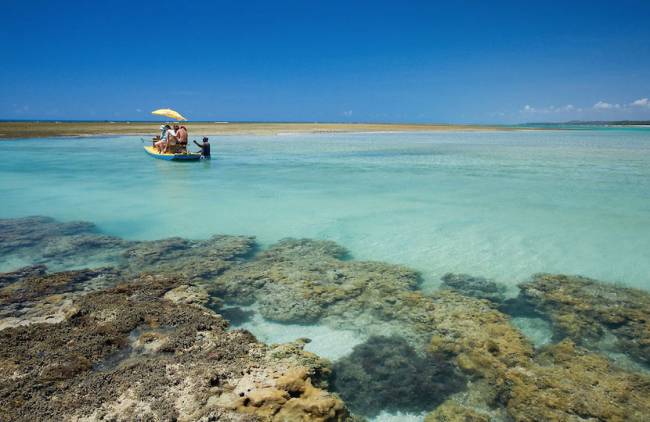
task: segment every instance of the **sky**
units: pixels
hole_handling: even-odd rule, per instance
[[[193,120],[218,121],[399,122],[432,123],[511,123],[582,120],[650,119],[650,0],[588,1],[352,1],[244,1],[102,1],[0,0],[2,8],[0,76],[0,119],[109,120],[151,120],[150,110],[171,107]]]

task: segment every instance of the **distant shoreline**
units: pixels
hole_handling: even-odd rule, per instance
[[[531,128],[491,125],[418,124],[364,123],[250,123],[204,122],[184,122],[191,135],[273,135],[297,133],[342,133],[365,132],[375,133],[382,132],[419,132],[442,131],[496,131],[527,130]],[[111,135],[141,135],[145,136],[158,134],[161,122],[67,122],[45,121],[0,121],[0,139],[8,139],[46,137],[69,137]]]

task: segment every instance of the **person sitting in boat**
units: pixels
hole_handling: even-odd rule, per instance
[[[166,145],[167,139],[167,132],[172,128],[168,125],[161,125],[161,134],[158,140],[154,144],[154,145],[158,150],[161,154],[162,153]],[[153,139],[156,140],[156,138]]]
[[[166,134],[166,138],[165,147],[162,153],[175,153],[176,146],[178,141],[177,134],[178,125],[174,125],[174,127],[167,130]]]
[[[195,140],[193,141],[197,146],[201,148],[201,154],[203,158],[209,159],[210,157],[210,146],[209,142],[208,137],[204,137],[202,142],[204,143],[200,144]]]
[[[167,135],[166,147],[164,151],[166,153],[170,153],[174,154],[179,152],[179,141],[178,134],[180,130],[179,125],[174,125],[172,129],[168,130]]]
[[[181,151],[185,153],[187,153],[188,136],[188,132],[186,127],[185,126],[181,126],[176,130],[176,134],[178,141],[178,145]]]
[[[165,125],[161,125],[160,128],[161,134],[155,136],[151,139],[155,142],[165,138],[166,127]]]

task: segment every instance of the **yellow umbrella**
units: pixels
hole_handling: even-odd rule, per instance
[[[159,109],[154,111],[153,110],[152,114],[159,115],[167,117],[174,119],[178,121],[182,121],[181,120],[185,121],[188,120],[179,113],[171,109]]]

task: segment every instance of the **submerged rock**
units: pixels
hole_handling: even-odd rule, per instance
[[[420,275],[408,268],[384,263],[347,260],[345,250],[333,242],[286,239],[249,260],[255,245],[251,237],[217,236],[201,242],[176,238],[144,242],[130,242],[97,233],[88,223],[61,223],[45,218],[0,220],[0,252],[24,256],[36,263],[63,265],[98,262],[110,256],[112,268],[51,273],[42,265],[0,275],[0,420],[68,419],[237,420],[343,420],[350,418],[341,399],[327,391],[328,363],[303,350],[304,341],[266,347],[245,331],[227,331],[227,322],[210,308],[220,308],[221,298],[238,303],[257,302],[263,317],[282,322],[314,322],[377,336],[337,364],[336,385],[341,387],[355,408],[370,415],[385,407],[433,410],[428,420],[453,420],[452,415],[463,415],[464,420],[642,420],[650,411],[649,377],[619,368],[604,357],[567,341],[535,350],[503,310],[519,317],[550,319],[557,335],[597,350],[597,344],[613,337],[618,351],[626,351],[641,362],[648,362],[648,293],[604,284],[580,277],[539,275],[522,285],[519,299],[500,302],[499,289],[488,280],[458,275],[446,277],[448,287],[428,296],[417,290]],[[468,379],[467,390],[459,391],[463,379]]]
[[[342,260],[346,252],[332,242],[323,241],[285,239],[261,253],[250,262],[232,268],[216,279],[209,287],[218,295],[231,301],[243,303],[258,302],[260,311],[264,317],[275,321],[301,323],[318,321],[340,328],[362,330],[370,335],[398,334],[422,351],[435,334],[455,342],[465,336],[462,331],[469,331],[484,339],[487,322],[502,328],[502,333],[493,328],[491,334],[498,343],[501,334],[506,335],[503,350],[518,346],[525,355],[532,353],[526,341],[517,330],[509,325],[507,317],[496,310],[491,303],[447,290],[428,296],[417,290],[420,279],[417,272],[401,266],[377,262]]]
[[[486,299],[498,303],[502,302],[505,298],[505,286],[485,278],[472,276],[465,274],[446,273],[442,278],[441,289],[447,289],[454,290],[465,295],[481,299]]]
[[[71,313],[75,312],[75,308],[72,304],[72,298],[82,292],[105,287],[114,284],[119,278],[119,274],[111,269],[84,270],[47,274],[45,266],[26,267],[10,273],[0,273],[0,330],[9,327],[30,325],[36,323],[45,323],[52,324],[60,322]]]
[[[178,237],[152,241],[133,242],[122,254],[123,262],[121,266],[124,270],[132,273],[151,272],[180,275],[193,280],[206,280],[216,276],[247,255],[254,249],[254,238],[246,236],[232,236],[218,235],[206,240],[186,240]]]
[[[520,285],[520,298],[550,319],[559,338],[567,337],[580,344],[598,349],[597,342],[610,333],[618,340],[617,349],[645,364],[650,364],[650,293],[643,291],[599,282],[585,277],[560,275],[537,274],[528,282]]]
[[[33,264],[46,264],[54,267],[67,268],[81,265],[86,266],[90,261],[99,262],[103,265],[113,264],[118,258],[120,253],[130,243],[119,238],[100,234],[93,223],[75,221],[63,223],[48,217],[31,217],[12,219],[0,219],[0,255],[7,256],[11,255],[25,260]]]
[[[379,263],[341,260],[342,252],[329,242],[298,240],[284,240],[262,253],[251,262],[232,268],[216,279],[213,288],[230,299],[245,302],[258,301],[265,317],[286,322],[318,321],[341,328],[361,330],[368,335],[383,333],[398,334],[420,355],[425,351],[440,361],[454,366],[471,378],[466,394],[452,394],[445,408],[433,413],[431,418],[444,418],[454,406],[461,406],[475,420],[493,419],[541,420],[537,417],[527,418],[525,409],[518,404],[526,390],[512,390],[520,382],[533,388],[541,378],[552,384],[561,381],[564,361],[555,361],[542,365],[537,359],[533,345],[511,322],[510,317],[499,310],[497,304],[446,288],[427,296],[416,290],[419,279],[417,274],[403,267]],[[602,372],[599,367],[591,367],[585,363],[580,370],[585,379],[601,377],[609,389],[609,396],[593,395],[594,399],[624,400],[628,386],[617,381],[622,378],[638,380],[641,388],[645,378],[611,365],[608,372]],[[537,403],[536,415],[556,415],[561,420],[571,420],[575,403],[582,394],[589,394],[592,388],[588,383],[580,384],[577,379],[567,395],[573,399]],[[366,374],[365,382],[357,382],[358,396],[348,395],[352,404],[359,396],[360,404],[352,405],[368,413],[380,403],[369,390],[371,376]],[[640,400],[628,400],[626,413],[632,420],[639,414],[648,413],[649,398],[645,389],[639,388]],[[628,327],[623,332],[631,338],[645,338]],[[580,319],[581,308],[572,312],[567,307],[565,315]],[[583,351],[575,348],[575,362],[582,362]],[[639,311],[639,307],[623,304],[623,308]],[[545,311],[542,307],[531,315],[543,315]],[[632,324],[642,324],[641,313],[638,317]],[[594,411],[593,415],[606,415],[605,411]],[[604,362],[609,362],[603,356],[592,355]],[[471,400],[471,408],[462,403]],[[521,381],[521,374],[527,374],[525,381]],[[554,381],[549,374],[558,375]]]
[[[417,273],[404,267],[382,263],[340,260],[344,253],[329,242],[289,239],[278,243],[259,255],[251,262],[232,268],[216,279],[212,287],[217,294],[231,301],[249,302],[257,301],[263,316],[284,322],[317,321],[337,328],[357,330],[368,336],[399,336],[420,356],[429,355],[442,365],[453,365],[474,379],[472,388],[479,386],[479,393],[471,392],[486,410],[497,405],[497,399],[507,368],[527,365],[533,356],[533,346],[511,323],[508,316],[497,310],[495,304],[450,290],[442,290],[428,297],[416,289],[420,279]],[[368,402],[376,403],[371,395],[366,394]],[[373,405],[369,404],[363,408],[368,413]]]
[[[0,287],[28,278],[41,277],[45,275],[47,271],[47,267],[44,265],[34,265],[32,266],[24,267],[12,272],[4,273],[0,273]]]
[[[108,283],[117,279],[119,273],[109,268],[90,270],[78,270],[47,274],[44,266],[22,268],[15,272],[0,274],[0,280],[14,280],[0,288],[0,305],[5,305],[17,303],[24,303],[47,296],[88,289],[93,281],[96,288],[104,287]]]
[[[111,266],[121,271],[135,274],[150,272],[179,275],[195,280],[207,280],[219,274],[251,253],[255,247],[254,238],[247,236],[214,236],[206,240],[189,240],[176,237],[152,241],[127,241],[120,238],[101,234],[93,224],[84,222],[63,223],[47,217],[28,217],[28,218],[0,220],[0,253],[14,255],[32,263],[45,264],[55,269],[95,266]]]
[[[527,421],[549,420],[568,421],[574,420],[623,421],[645,421],[650,413],[650,377],[631,373],[615,367],[606,358],[575,346],[573,342],[566,340],[556,345],[550,346],[543,351],[528,368],[512,368],[507,373],[507,392],[503,396],[509,414],[514,420]]]
[[[426,416],[424,422],[489,422],[493,420],[488,413],[486,414],[462,405],[452,400],[448,400]]]
[[[352,354],[335,362],[332,383],[333,388],[341,395],[352,411],[368,416],[375,416],[382,411],[419,412],[433,408],[451,394],[463,389],[465,383],[463,378],[450,363],[438,360],[431,356],[420,356],[404,339],[397,337],[371,337],[365,343],[355,346]]]
[[[270,347],[259,343],[246,331],[226,331],[227,323],[218,315],[199,305],[202,295],[186,287],[187,279],[165,276],[141,276],[111,288],[78,295],[71,301],[75,310],[56,323],[13,327],[0,330],[0,420],[39,420],[46,416],[52,420],[77,419],[104,420],[246,420],[244,415],[267,420],[347,420],[348,414],[342,401],[318,386],[329,370],[326,362],[302,350],[301,343]],[[83,271],[64,275],[55,274],[43,277],[72,279],[83,276]],[[28,295],[31,301],[39,301],[39,289]],[[9,296],[9,301],[22,300],[23,293],[16,298]]]
[[[52,218],[38,216],[12,219],[0,219],[0,254],[3,255],[18,251],[24,252],[31,248],[44,246],[50,239],[75,235],[86,233],[95,233],[95,227],[92,223],[80,222],[61,223]]]
[[[432,336],[430,337],[429,352],[453,358],[462,371],[477,378],[485,378],[496,386],[502,382],[505,371],[509,368],[526,366],[533,355],[533,348],[529,341],[514,327],[510,323],[509,318],[494,308],[489,302],[475,299],[449,291],[441,291],[433,297],[432,322]]]
[[[238,303],[258,301],[262,315],[268,319],[283,322],[314,322],[327,316],[363,311],[365,302],[373,308],[381,307],[383,302],[392,300],[390,292],[401,293],[414,290],[419,282],[419,274],[404,267],[375,262],[344,261],[340,259],[345,255],[345,250],[332,242],[288,239],[280,242],[260,254],[251,262],[232,269],[216,280],[212,288],[218,294]]]

